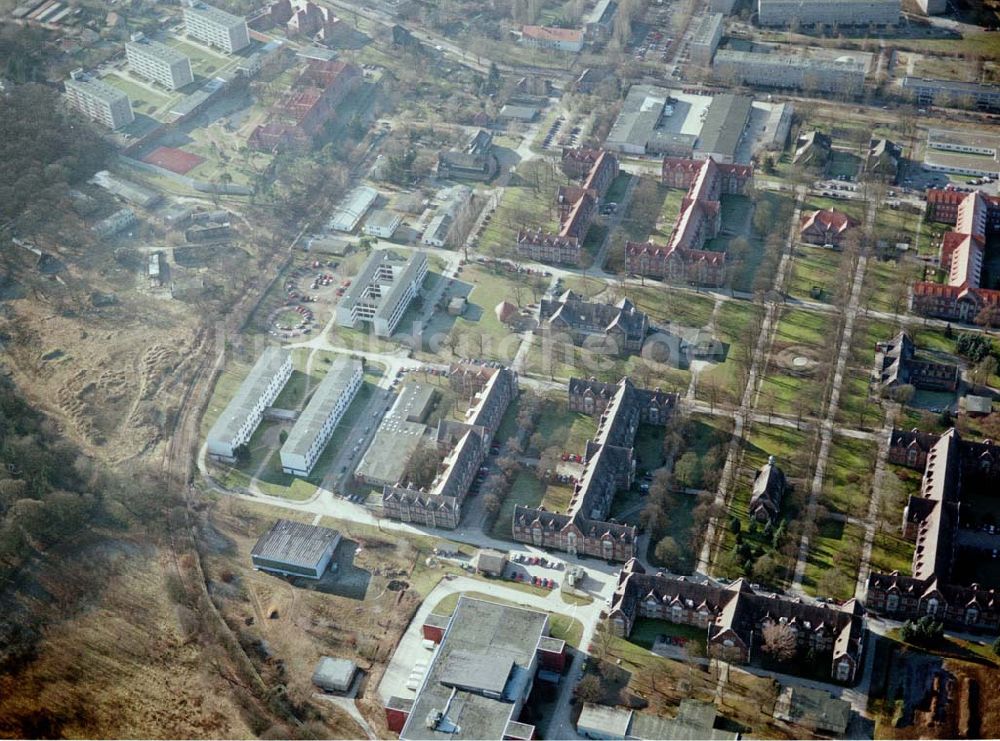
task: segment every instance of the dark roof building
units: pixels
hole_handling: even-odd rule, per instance
[[[749,662],[752,651],[759,649],[761,631],[774,622],[790,626],[796,635],[798,653],[802,659],[811,652],[829,663],[831,680],[850,684],[859,678],[864,640],[863,609],[853,598],[841,606],[807,604],[795,599],[758,593],[741,579],[725,585],[709,581],[701,583],[682,577],[647,574],[636,559],[626,562],[619,576],[618,586],[612,598],[609,618],[617,634],[627,636],[638,618],[654,619],[706,629],[708,654],[712,657],[738,663]],[[796,661],[787,665],[794,669]]]
[[[539,327],[551,333],[565,334],[574,345],[588,345],[595,340],[602,340],[605,346],[613,345],[617,354],[622,356],[640,352],[649,328],[649,318],[626,298],[613,305],[588,301],[572,291],[567,291],[556,299],[542,299],[539,304]]]
[[[785,475],[775,463],[774,456],[770,456],[768,462],[757,471],[755,475],[749,507],[749,516],[759,522],[773,524],[777,521],[780,510],[781,502],[788,485]]]
[[[597,434],[586,446],[584,467],[565,514],[517,505],[513,513],[512,534],[514,540],[564,551],[574,556],[581,553],[611,560],[624,561],[634,557],[636,550],[636,527],[607,521],[616,492],[632,485],[635,472],[634,441],[640,422],[665,427],[678,401],[677,394],[636,388],[627,377],[615,385],[579,379],[570,379],[568,406],[571,410],[600,416]]]
[[[893,339],[876,343],[876,371],[879,375],[879,384],[882,389],[889,390],[902,385],[911,385],[919,389],[943,391],[953,391],[957,389],[960,378],[959,368],[955,365],[916,359],[916,349],[910,337],[905,331],[901,331]]]
[[[819,167],[824,166],[830,155],[832,144],[831,136],[815,130],[799,135],[796,141],[796,149],[793,159],[793,163]]]
[[[982,514],[973,503],[977,497],[1000,491],[1000,450],[989,440],[980,443],[963,440],[956,429],[952,429],[935,439],[926,456],[926,466],[919,494],[910,496],[903,513],[902,535],[915,542],[911,574],[873,572],[869,577],[866,604],[870,610],[899,620],[912,619],[928,615],[953,625],[993,632],[1000,630],[1000,595],[996,590],[999,585],[980,583],[975,563],[983,555],[1000,548],[1000,533],[991,533],[981,528]],[[919,433],[899,433],[894,430],[890,455],[895,447],[906,451],[914,461],[920,456],[919,446],[932,438],[921,439]],[[904,465],[911,465],[909,456]]]
[[[320,578],[325,571],[341,538],[340,532],[328,528],[305,524],[282,519],[274,523],[271,528],[260,537],[251,552],[251,561],[255,569],[293,576],[302,576],[315,579]]]

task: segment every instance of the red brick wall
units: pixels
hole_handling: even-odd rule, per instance
[[[565,651],[558,653],[549,651],[539,650],[538,654],[540,663],[543,668],[561,673],[564,669],[566,656]]]
[[[443,638],[444,630],[443,628],[438,627],[425,624],[423,627],[423,635],[425,639],[431,640],[439,644]]]
[[[408,717],[408,713],[395,709],[385,708],[386,720],[388,729],[396,734],[400,733]]]

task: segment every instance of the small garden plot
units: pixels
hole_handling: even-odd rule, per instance
[[[810,546],[803,578],[803,587],[808,594],[840,600],[847,600],[854,595],[864,536],[864,530],[858,526],[831,519],[819,523],[817,534],[810,541]]]
[[[832,318],[823,314],[794,309],[786,309],[779,320],[774,337],[766,375],[760,388],[759,411],[769,411],[788,416],[819,416],[824,406],[827,376],[832,360],[829,352],[834,343],[830,335],[832,328]]]
[[[873,474],[877,453],[877,445],[872,441],[858,439],[835,435],[832,441],[826,463],[820,502],[834,512],[862,518],[868,511],[872,494],[871,488]]]
[[[830,302],[839,286],[843,284],[843,276],[841,272],[843,260],[843,253],[835,250],[807,245],[796,245],[791,280],[786,291],[792,296],[798,299],[826,302]]]

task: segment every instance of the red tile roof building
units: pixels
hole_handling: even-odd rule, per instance
[[[338,61],[309,60],[305,69],[292,84],[289,91],[272,107],[267,121],[256,128],[249,137],[248,147],[260,151],[277,151],[283,149],[303,149],[308,147],[314,137],[321,132],[325,124],[336,117],[337,108],[349,94],[360,86],[362,79],[361,71],[353,65]]]
[[[799,232],[801,240],[811,244],[840,246],[845,236],[849,230],[857,226],[857,222],[845,213],[831,209],[819,210],[803,214],[800,219]]]
[[[913,287],[913,309],[920,314],[965,322],[973,321],[985,307],[1000,307],[1000,290],[982,287],[982,275],[987,239],[1000,231],[1000,197],[987,195],[981,191],[966,193],[957,191],[932,189],[927,194],[928,218],[952,224],[956,227],[943,236],[940,252],[940,266],[947,274],[947,283],[918,282]]]
[[[572,177],[583,177],[583,182],[579,185],[560,186],[556,195],[561,228],[556,235],[539,230],[522,230],[518,233],[516,245],[517,254],[523,258],[548,263],[580,264],[582,243],[597,211],[599,202],[619,172],[618,159],[607,150],[563,149],[563,170]]]
[[[652,276],[674,281],[714,286],[722,285],[725,280],[726,257],[724,252],[713,252],[702,249],[706,241],[718,235],[721,227],[721,196],[745,193],[748,184],[752,181],[753,169],[749,166],[717,163],[711,158],[701,161],[668,157],[663,160],[661,175],[662,182],[669,187],[688,188],[668,245],[662,246],[651,243],[625,242],[626,273]]]

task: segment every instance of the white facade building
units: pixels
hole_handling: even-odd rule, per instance
[[[328,225],[331,230],[350,233],[354,231],[364,216],[378,198],[378,191],[368,186],[360,186],[353,189],[343,198],[338,207],[329,220]]]
[[[126,56],[130,70],[140,76],[172,90],[188,85],[194,80],[189,58],[172,47],[140,36],[125,44]]]
[[[236,52],[250,44],[249,33],[245,19],[201,2],[196,2],[189,7],[183,7],[185,34],[206,44],[230,53]]]
[[[428,263],[426,253],[419,251],[406,260],[387,250],[377,250],[372,252],[338,305],[336,311],[336,321],[339,326],[354,327],[363,322],[371,322],[378,337],[389,337],[394,332],[410,303],[418,294],[427,272]]]
[[[288,381],[292,371],[291,355],[288,351],[277,347],[269,347],[264,351],[208,433],[207,446],[208,455],[214,459],[229,462],[235,461],[237,448],[249,441],[259,425],[266,407],[270,406]]]
[[[129,98],[123,91],[77,70],[72,73],[71,79],[64,81],[65,92],[68,103],[86,116],[114,130],[120,129],[134,121],[134,115]]]
[[[712,57],[718,46],[723,34],[723,14],[718,12],[705,15],[696,24],[690,45],[690,58],[695,64],[708,65],[711,61]]]
[[[758,24],[763,27],[785,27],[795,24],[806,26],[877,26],[896,25],[900,18],[900,0],[833,0],[829,2],[818,2],[814,0],[758,0]]]
[[[442,203],[421,236],[421,242],[427,246],[438,247],[443,247],[450,243],[464,239],[471,213],[472,189],[466,186],[457,185],[447,189],[440,194]]]
[[[713,72],[716,78],[739,84],[776,88],[793,88],[821,92],[856,94],[862,91],[865,77],[865,63],[847,56],[833,61],[788,54],[739,51],[723,49],[716,52],[713,64]]]
[[[395,212],[383,208],[372,213],[366,221],[363,230],[365,234],[385,239],[390,239],[395,233],[402,221],[401,215]]]
[[[308,476],[332,435],[334,430],[353,400],[362,383],[363,377],[363,366],[359,360],[339,358],[332,365],[317,387],[309,403],[296,421],[280,451],[281,466],[285,473],[301,476]]]

